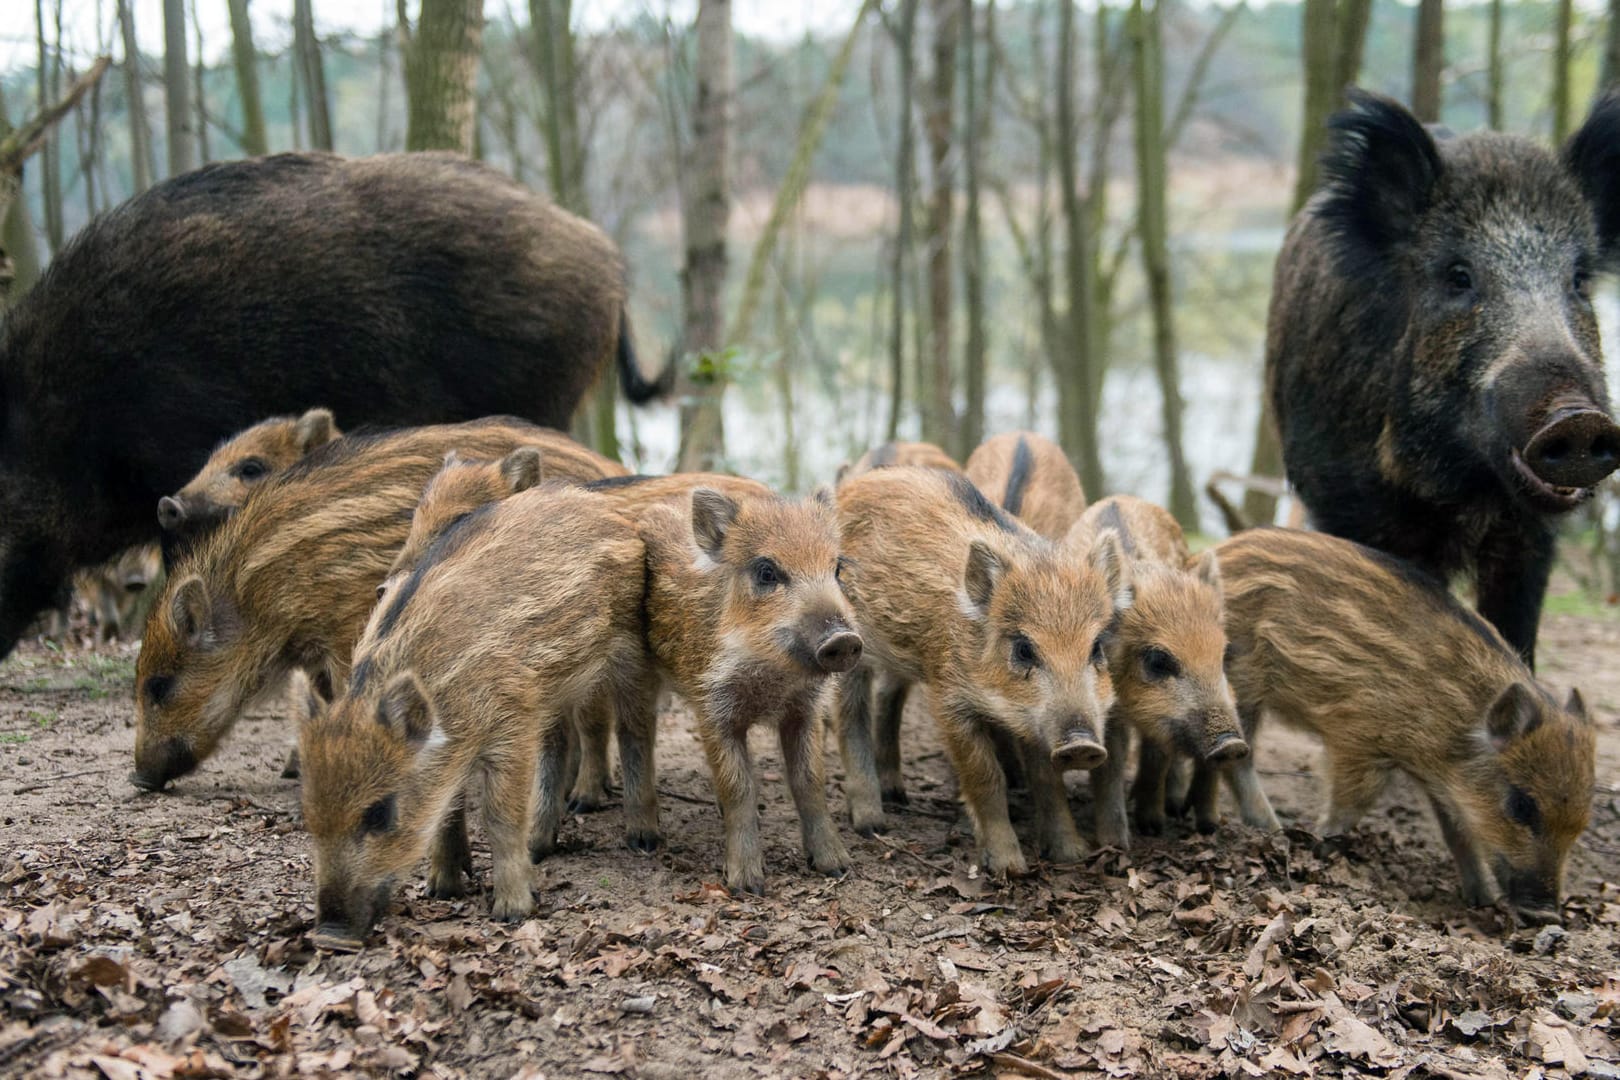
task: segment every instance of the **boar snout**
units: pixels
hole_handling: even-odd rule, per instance
[[[860,635],[849,629],[840,629],[826,635],[817,647],[815,655],[816,664],[822,671],[832,674],[847,672],[856,666],[862,656],[863,644]]]
[[[1560,487],[1582,489],[1592,487],[1620,466],[1620,430],[1605,412],[1587,403],[1557,409],[1540,430],[1533,435],[1522,453],[1524,464],[1544,483]]]
[[[1088,770],[1096,768],[1107,760],[1108,752],[1091,729],[1081,722],[1062,726],[1063,734],[1059,745],[1052,750],[1051,759],[1053,765],[1060,773],[1075,770]]]
[[[158,519],[161,528],[166,531],[178,531],[183,525],[187,516],[187,510],[180,500],[172,496],[164,496],[159,500],[157,509]]]
[[[130,778],[133,785],[141,790],[154,792],[162,791],[169,782],[194,770],[198,764],[198,760],[190,745],[177,737],[161,743],[154,749],[144,753],[138,753],[136,767]]]

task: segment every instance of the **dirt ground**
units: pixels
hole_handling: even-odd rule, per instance
[[[138,795],[130,784],[133,648],[62,652],[28,645],[0,667],[0,1075],[109,1078],[389,1074],[444,1077],[1055,1076],[1620,1076],[1620,620],[1556,615],[1543,628],[1544,675],[1560,689],[1578,681],[1598,716],[1600,762],[1592,825],[1572,857],[1565,929],[1512,930],[1489,913],[1459,910],[1454,868],[1416,791],[1400,784],[1347,848],[1325,849],[1308,834],[1321,789],[1310,740],[1271,728],[1258,751],[1263,776],[1289,831],[1266,837],[1230,823],[1212,839],[1178,826],[1167,836],[997,888],[978,875],[948,766],[925,716],[907,718],[909,808],[886,839],[847,838],[856,866],[842,881],[809,876],[775,750],[760,739],[770,896],[734,899],[717,885],[722,827],[699,750],[682,713],[663,717],[659,760],[665,849],[648,857],[624,849],[617,807],[565,823],[566,850],[534,871],[542,914],[514,928],[487,919],[487,893],[448,903],[425,898],[421,876],[406,883],[370,947],[354,956],[312,949],[313,889],[295,782],[277,778],[288,734],[271,715],[244,722],[220,755],[166,795]],[[1081,824],[1091,819],[1085,783],[1071,783]],[[832,801],[843,812],[836,755],[829,753]]]

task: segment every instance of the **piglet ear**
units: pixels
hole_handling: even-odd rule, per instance
[[[1346,95],[1350,106],[1329,119],[1329,142],[1321,161],[1319,217],[1329,230],[1344,273],[1354,276],[1376,271],[1394,248],[1411,237],[1427,207],[1444,166],[1434,139],[1412,113],[1391,98],[1352,88]]]
[[[1005,571],[1005,566],[1000,556],[983,541],[975,540],[970,545],[967,562],[964,571],[963,584],[967,599],[982,620],[988,615],[995,589]]]
[[[712,558],[719,560],[727,533],[735,521],[740,509],[736,502],[719,491],[707,488],[697,488],[691,494],[691,517],[693,536],[700,549]]]
[[[500,462],[500,473],[510,493],[515,494],[536,486],[542,478],[542,456],[539,447],[525,446],[512,451]]]
[[[1612,269],[1620,262],[1620,90],[1612,89],[1597,101],[1584,125],[1572,136],[1563,149],[1563,159],[1591,207],[1597,229],[1600,257],[1606,267]]]
[[[1542,719],[1534,691],[1522,682],[1514,682],[1504,689],[1488,709],[1485,720],[1487,732],[1498,751],[1504,748],[1515,739],[1533,732]]]
[[[1218,559],[1214,549],[1209,549],[1192,559],[1191,570],[1195,578],[1213,590],[1219,600],[1222,595],[1222,586]]]
[[[207,589],[200,576],[191,575],[180,582],[176,587],[170,601],[170,614],[179,636],[189,649],[205,649],[212,642],[209,631],[211,604]]]
[[[824,483],[815,487],[811,494],[812,501],[830,509],[837,507],[833,487]]]
[[[420,744],[427,740],[434,728],[434,713],[426,692],[413,671],[406,671],[395,677],[387,686],[378,704],[377,720],[395,734],[409,742]]]
[[[295,440],[301,452],[306,455],[313,450],[330,442],[339,436],[332,411],[325,408],[315,408],[307,411],[299,418],[295,426]]]
[[[326,703],[314,690],[306,674],[300,670],[295,670],[289,682],[287,699],[290,719],[301,729],[313,721],[322,718],[327,707]]]
[[[1583,697],[1577,688],[1571,688],[1565,706],[1565,711],[1573,717],[1584,724],[1591,724],[1591,717]]]
[[[1114,607],[1117,611],[1129,608],[1134,600],[1134,581],[1131,565],[1123,550],[1118,532],[1111,528],[1104,528],[1097,533],[1090,550],[1089,559],[1094,569],[1103,576]]]

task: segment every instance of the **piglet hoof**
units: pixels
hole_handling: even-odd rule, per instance
[[[1028,864],[1020,851],[1009,856],[997,856],[992,853],[986,853],[983,861],[986,871],[994,878],[1004,881],[1011,878],[1026,877],[1029,873]]]
[[[904,806],[910,806],[909,796],[904,788],[891,788],[883,790],[881,796],[883,803],[887,805]]]
[[[1220,818],[1216,816],[1208,816],[1198,813],[1195,817],[1195,828],[1200,834],[1211,835],[1217,832],[1220,826]]]
[[[571,794],[567,803],[567,811],[571,814],[580,814],[593,813],[602,810],[607,802],[607,794],[601,790],[576,792]]]
[[[297,779],[300,775],[300,761],[298,749],[294,748],[289,753],[285,761],[280,775],[281,779]]]
[[[537,864],[547,857],[555,853],[558,846],[556,836],[546,839],[538,839],[532,840],[529,846],[530,862]]]
[[[1138,815],[1135,824],[1136,832],[1143,836],[1156,837],[1163,835],[1167,824],[1166,818],[1161,815]]]
[[[763,876],[756,877],[751,876],[735,880],[728,880],[727,889],[735,895],[752,895],[761,897],[765,895],[765,886]]]
[[[832,849],[807,855],[807,862],[812,870],[825,876],[841,878],[848,872],[851,862],[847,853],[840,844],[836,844]]]
[[[887,834],[889,829],[885,816],[879,813],[874,815],[868,814],[852,815],[852,828],[859,835],[867,838]]]
[[[506,898],[496,897],[492,907],[492,917],[497,921],[508,923],[520,923],[532,914],[535,909],[534,897],[525,889],[521,896]]]
[[[1312,845],[1312,854],[1318,859],[1331,859],[1348,857],[1351,849],[1350,837],[1344,833],[1335,833],[1320,838]],[[1481,897],[1484,905],[1494,904],[1494,897]]]
[[[626,838],[627,845],[630,849],[644,853],[651,853],[657,851],[661,845],[661,837],[658,832],[650,830],[635,830],[627,833]]]
[[[443,900],[454,900],[467,894],[467,885],[463,875],[459,869],[454,871],[442,872],[435,870],[430,873],[428,883],[428,895],[433,898]]]
[[[1098,843],[1100,847],[1108,847],[1123,851],[1128,851],[1130,846],[1130,832],[1122,823],[1101,826],[1098,830]]]

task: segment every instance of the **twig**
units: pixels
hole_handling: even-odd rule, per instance
[[[40,781],[13,789],[13,795],[22,795],[43,789],[58,781],[105,773],[111,770],[107,768],[85,770],[53,776]]]
[[[658,789],[658,795],[691,804],[711,807],[715,805],[714,800],[695,797],[664,789]]]
[[[1053,1080],[1070,1080],[1069,1075],[1049,1068],[1031,1060],[1004,1051],[984,1055],[992,1063],[1022,1074]]]
[[[950,874],[954,872],[953,866],[936,863],[912,852],[906,847],[892,842],[885,836],[878,834],[871,838],[891,850],[905,855],[928,868],[942,874]]]
[[[24,123],[0,141],[0,171],[14,174],[21,169],[23,162],[42,145],[50,128],[75,107],[79,101],[99,80],[111,63],[111,57],[104,56],[97,59],[90,69],[73,84],[61,100],[41,110],[39,114]]]

